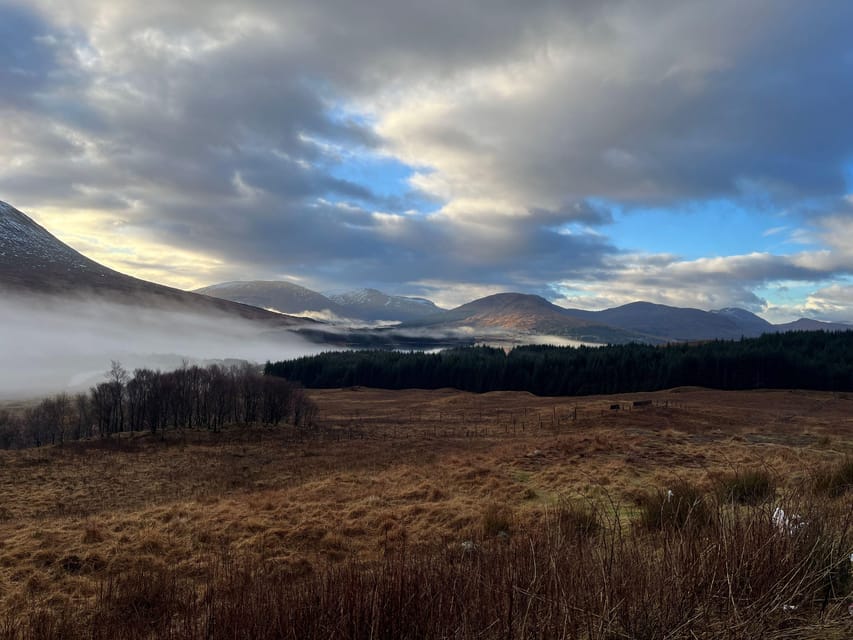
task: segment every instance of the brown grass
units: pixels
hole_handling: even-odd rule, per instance
[[[642,516],[643,498],[688,483],[713,503],[713,489],[735,469],[767,469],[779,480],[778,499],[754,508],[767,517],[774,505],[813,477],[814,468],[836,469],[853,455],[853,404],[843,396],[813,392],[718,392],[695,389],[614,397],[548,398],[505,392],[475,395],[446,390],[396,392],[351,388],[310,393],[320,408],[321,429],[313,435],[298,435],[289,428],[234,427],[218,434],[190,431],[153,437],[147,435],[0,454],[0,618],[0,637],[72,637],[82,628],[148,628],[150,636],[190,637],[199,629],[193,615],[213,615],[210,604],[235,617],[240,606],[259,608],[273,596],[252,592],[259,602],[229,601],[258,574],[282,596],[307,579],[315,590],[343,578],[360,585],[367,567],[379,567],[380,576],[406,570],[425,579],[435,572],[447,577],[443,554],[459,554],[460,543],[470,540],[499,554],[530,554],[530,539],[546,561],[554,549],[536,531],[553,532],[549,522],[561,522],[563,544],[600,544]],[[610,403],[654,398],[658,406],[611,413]],[[630,557],[651,552],[638,537],[635,546],[619,549]],[[482,575],[494,580],[502,561],[490,560]],[[847,624],[816,613],[808,624]],[[168,621],[149,621],[151,612],[169,610]],[[668,624],[656,603],[656,629]],[[846,495],[829,496],[831,504],[842,504]],[[496,534],[508,527],[509,544]],[[634,622],[633,637],[644,637]],[[625,576],[650,581],[651,575]]]

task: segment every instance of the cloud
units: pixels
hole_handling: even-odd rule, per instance
[[[707,3],[655,0],[651,3],[538,0],[407,3],[390,0],[288,2],[166,1],[37,0],[0,5],[0,195],[31,213],[71,244],[118,269],[187,288],[224,280],[300,274],[318,289],[374,286],[402,293],[430,293],[437,282],[449,288],[443,300],[459,299],[459,292],[517,289],[552,294],[549,284],[598,300],[649,299],[707,306],[735,303],[758,310],[765,303],[755,288],[782,279],[813,283],[853,272],[853,257],[840,238],[850,238],[844,169],[853,152],[851,62],[847,29],[853,9],[827,0],[804,4],[788,0]],[[817,242],[808,252],[775,255],[759,249],[745,256],[723,256],[708,245],[701,261],[679,258],[686,229],[660,229],[672,242],[671,255],[627,253],[610,238],[616,210],[639,216],[645,207],[685,208],[688,204],[724,200],[779,213],[781,222],[766,233],[808,228]],[[358,177],[361,163],[401,169],[395,189]]]
[[[853,285],[847,284],[835,284],[830,286],[820,289],[809,295],[803,308],[805,315],[828,321],[850,322],[850,310],[853,306]]]
[[[791,256],[777,256],[766,253],[757,253],[735,256],[686,260],[673,256],[623,255],[617,257],[608,264],[606,275],[591,273],[587,277],[559,282],[554,288],[560,297],[557,304],[592,309],[612,307],[638,300],[648,300],[670,305],[712,309],[738,306],[761,314],[772,310],[774,318],[783,321],[804,315],[803,307],[784,309],[757,294],[757,290],[787,282],[807,283],[818,289],[820,284],[838,275],[832,260],[827,260],[825,253],[804,253]]]
[[[0,397],[17,398],[68,389],[77,390],[102,380],[111,360],[120,360],[129,370],[135,367],[174,368],[184,359],[195,361],[237,359],[259,362],[309,355],[330,348],[310,343],[296,334],[286,331],[263,331],[251,323],[231,318],[172,311],[150,310],[96,300],[26,297],[4,292],[0,313],[0,350],[3,354],[3,366],[0,370]]]

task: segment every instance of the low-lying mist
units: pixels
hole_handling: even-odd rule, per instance
[[[116,304],[98,299],[61,299],[0,293],[0,399],[15,399],[84,388],[103,379],[113,360],[118,360],[129,370],[140,367],[167,369],[178,367],[182,361],[203,362],[234,359],[255,362],[286,359],[328,350],[330,346],[314,344],[287,330],[270,328],[262,323],[220,315],[157,309]]]

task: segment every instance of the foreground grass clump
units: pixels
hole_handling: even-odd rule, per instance
[[[597,535],[602,529],[602,518],[596,505],[589,502],[574,501],[563,498],[558,503],[551,514],[551,519],[548,525],[549,529],[564,537],[571,539],[578,538],[588,538]]]
[[[740,504],[757,505],[772,499],[776,491],[776,484],[770,472],[765,469],[750,469],[740,471],[722,480],[721,487],[722,498],[727,502],[735,502]]]
[[[513,517],[512,510],[505,505],[501,505],[493,503],[487,506],[482,517],[482,529],[485,537],[492,537],[500,535],[507,535],[512,531],[513,525]]]
[[[640,497],[639,502],[640,513],[637,523],[647,530],[681,529],[689,525],[693,527],[706,527],[711,521],[712,515],[708,502],[708,498],[698,486],[686,480],[678,480],[670,488],[649,493]]]

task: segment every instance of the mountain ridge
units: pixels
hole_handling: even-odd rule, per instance
[[[500,327],[518,331],[532,331],[584,340],[604,339],[608,342],[642,341],[656,343],[756,337],[764,333],[775,333],[796,330],[818,330],[835,331],[852,330],[853,326],[810,319],[775,325],[744,309],[734,308],[706,311],[700,309],[675,307],[642,301],[638,301],[599,311],[563,308],[533,294],[503,293],[484,297],[439,314],[402,326],[429,327],[437,329],[465,326],[484,329]],[[518,317],[525,311],[528,317]]]
[[[309,289],[287,280],[253,280],[224,282],[196,289],[195,293],[201,293],[290,314],[302,315],[307,313],[321,315],[327,319],[342,322],[348,321],[379,322],[405,322],[442,309],[426,298],[390,295],[375,289],[369,288],[328,295]]]
[[[211,285],[193,290],[194,293],[225,299],[281,313],[301,316],[307,313],[329,312],[341,317],[345,316],[345,309],[322,294],[288,281],[251,280],[253,281],[233,281]]]
[[[839,331],[853,328],[840,323],[831,323],[810,319],[801,319],[791,323],[773,324],[745,309],[733,307],[707,311],[688,307],[676,307],[643,301],[637,301],[608,309],[596,311],[561,307],[540,296],[515,292],[503,292],[479,298],[450,309],[441,309],[426,299],[387,295],[375,289],[364,289],[328,297],[288,282],[288,287],[296,287],[324,299],[322,308],[345,318],[380,320],[378,314],[362,314],[352,309],[357,303],[372,297],[386,302],[372,305],[387,308],[389,299],[409,301],[412,314],[407,318],[392,317],[388,313],[384,319],[401,321],[397,329],[448,332],[465,330],[486,338],[504,331],[513,334],[552,336],[591,342],[626,342],[637,341],[654,343],[681,342],[716,339],[737,339],[793,330],[816,330]],[[213,295],[221,294],[225,285],[242,284],[238,282],[210,286],[201,290]],[[248,302],[248,298],[235,296],[230,298]]]
[[[365,288],[329,296],[331,300],[337,303],[359,318],[367,320],[380,321],[405,321],[420,317],[425,313],[436,312],[443,310],[430,300],[420,297],[390,295],[373,288]]]
[[[223,314],[250,320],[261,320],[277,326],[303,324],[305,320],[271,312],[252,306],[185,291],[133,277],[111,269],[87,257],[61,241],[27,215],[5,202],[0,201],[0,289],[28,296],[37,296],[88,299],[95,298],[118,304],[183,311]]]

